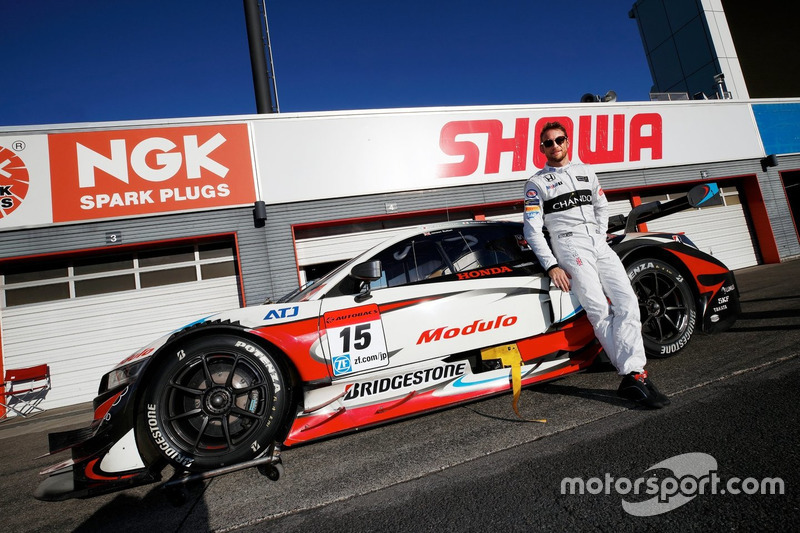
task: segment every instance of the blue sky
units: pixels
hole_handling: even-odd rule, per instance
[[[612,88],[622,101],[647,101],[651,81],[636,22],[626,16],[634,0],[545,2],[530,0],[407,0],[401,3],[376,0],[266,0],[280,108],[281,112],[441,106],[527,104],[577,102],[584,93],[604,94]],[[0,81],[0,126],[211,116],[256,113],[242,0],[0,0],[0,47],[3,66]]]

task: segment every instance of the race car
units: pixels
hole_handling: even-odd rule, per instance
[[[518,396],[520,387],[557,378],[587,369],[603,352],[575,296],[552,285],[524,238],[522,223],[469,221],[423,227],[383,243],[280,300],[210,316],[169,333],[124,360],[101,379],[92,425],[86,429],[50,434],[50,453],[71,450],[71,458],[42,472],[47,475],[34,494],[44,501],[89,497],[161,480],[167,465],[175,472],[167,487],[255,466],[273,480],[281,475],[280,449],[509,391]],[[697,249],[685,235],[635,232],[638,221],[712,201],[716,188],[707,186],[679,201],[636,208],[627,218],[612,221],[611,230],[625,229],[610,242],[623,261],[640,304],[645,348],[650,357],[669,357],[684,349],[697,330],[715,334],[732,326],[740,310],[734,275],[719,261]]]

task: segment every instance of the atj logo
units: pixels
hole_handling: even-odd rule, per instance
[[[49,136],[50,160],[54,222],[62,222],[212,208],[252,203],[256,199],[248,130],[245,124],[221,125],[128,130],[119,130],[56,134]]]
[[[5,147],[0,144],[0,219],[4,218],[14,212],[22,203],[27,195],[29,187],[29,173],[24,163],[14,150]],[[24,144],[21,144],[15,148],[21,149],[24,148]]]

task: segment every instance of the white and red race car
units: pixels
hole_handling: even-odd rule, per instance
[[[87,497],[159,481],[167,464],[177,472],[168,486],[256,465],[271,479],[279,477],[281,448],[496,394],[586,369],[602,351],[575,297],[552,286],[523,237],[521,223],[459,222],[428,227],[390,240],[362,254],[322,278],[275,303],[239,309],[205,318],[167,335],[125,359],[101,380],[92,426],[82,430],[50,434],[50,453],[71,450],[72,458],[49,469],[34,496],[45,501]],[[730,328],[740,311],[734,275],[719,261],[695,248],[683,235],[630,233],[636,222],[679,208],[658,204],[631,213],[625,233],[612,239],[612,245],[623,260],[640,302],[645,344],[649,357],[669,357],[684,348],[695,331],[716,332]]]

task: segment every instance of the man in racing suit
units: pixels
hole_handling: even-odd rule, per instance
[[[524,231],[526,239],[555,285],[566,292],[572,287],[594,329],[595,334],[612,363],[623,378],[617,394],[652,408],[659,408],[669,404],[669,399],[657,390],[644,371],[646,360],[642,339],[638,302],[621,261],[607,243],[607,200],[594,172],[587,165],[570,163],[568,153],[570,144],[565,127],[557,122],[548,122],[541,131],[539,149],[547,158],[548,164],[528,180],[525,187]],[[549,231],[550,245],[543,233],[544,226]]]

